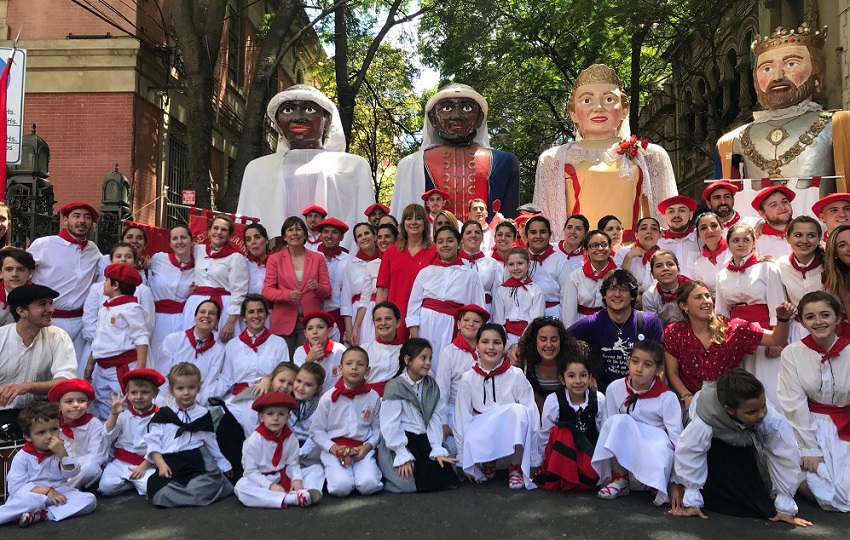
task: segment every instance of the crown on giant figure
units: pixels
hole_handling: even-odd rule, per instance
[[[574,82],[573,87],[574,89],[586,84],[594,84],[603,83],[612,84],[620,88],[623,88],[623,83],[615,71],[611,68],[603,64],[593,64],[581,72]]]
[[[752,45],[752,50],[754,54],[759,55],[769,50],[780,47],[792,45],[798,45],[822,49],[827,35],[827,27],[825,26],[820,30],[810,28],[808,24],[804,22],[796,29],[786,29],[778,26],[771,36],[756,35],[755,40]]]

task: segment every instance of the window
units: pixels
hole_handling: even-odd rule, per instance
[[[234,85],[240,86],[242,82],[241,71],[241,46],[242,42],[241,29],[241,16],[239,10],[232,5],[228,6],[228,62],[227,67],[228,77],[228,81]]]
[[[175,203],[182,203],[182,192],[186,187],[187,180],[189,175],[188,166],[188,152],[186,143],[172,134],[169,138],[169,159],[167,183],[170,200]],[[188,222],[188,210],[173,208],[169,207],[167,210],[167,226],[169,229],[180,224],[184,224]]]

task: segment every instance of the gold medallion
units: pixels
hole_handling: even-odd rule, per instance
[[[772,144],[772,145],[777,146],[783,142],[784,140],[788,138],[789,134],[784,128],[783,126],[778,126],[769,132],[766,140]]]

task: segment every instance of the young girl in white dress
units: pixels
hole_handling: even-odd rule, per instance
[[[643,294],[643,311],[654,314],[661,320],[664,327],[672,323],[686,320],[684,313],[679,306],[677,300],[677,294],[680,286],[691,280],[680,273],[679,262],[676,256],[673,252],[665,250],[658,250],[650,260],[652,274],[657,282]]]
[[[550,244],[551,234],[551,225],[547,218],[537,214],[525,223],[526,240],[531,261],[528,274],[544,292],[546,315],[560,317],[561,283],[571,271],[571,261],[577,261],[577,266],[582,263],[583,259],[569,259],[563,251]]]
[[[541,288],[536,285],[528,275],[530,257],[525,249],[517,247],[511,249],[507,254],[506,266],[510,277],[497,288],[494,294],[492,309],[492,323],[504,325],[508,341],[506,347],[510,347],[518,341],[530,321],[545,314],[545,295]]]
[[[436,360],[443,347],[451,343],[455,326],[455,313],[458,307],[467,304],[483,305],[485,300],[483,287],[477,272],[464,264],[459,255],[460,234],[454,226],[444,226],[437,230],[435,241],[437,256],[431,265],[422,269],[416,277],[409,299],[406,321],[406,325],[412,337],[422,337],[430,341]],[[432,363],[432,373],[436,373],[438,360]]]
[[[782,354],[777,395],[782,413],[792,425],[800,449],[802,468],[805,472],[808,489],[824,510],[850,512],[850,346],[850,339],[836,336],[836,326],[843,312],[840,302],[824,290],[805,294],[799,303],[798,316],[809,335],[785,348]]]
[[[610,384],[605,395],[605,420],[596,445],[592,460],[593,467],[599,475],[601,488],[597,495],[603,499],[612,499],[623,495],[640,486],[657,490],[655,504],[660,505],[668,501],[668,486],[671,482],[675,447],[682,429],[682,416],[679,400],[660,377],[665,352],[659,343],[649,340],[636,342],[629,360],[629,375]]]
[[[366,350],[370,360],[370,370],[366,378],[368,385],[381,396],[388,381],[398,374],[399,353],[404,342],[398,331],[401,316],[400,309],[393,302],[385,301],[375,305],[372,315],[375,338],[362,347]]]
[[[453,430],[456,441],[458,463],[469,479],[475,483],[480,483],[495,477],[496,461],[502,458],[509,458],[509,488],[514,489],[533,489],[537,486],[531,481],[532,471],[540,465],[537,440],[540,423],[540,418],[531,386],[522,370],[512,366],[505,356],[505,331],[499,324],[487,323],[480,328],[477,339],[478,362],[462,377],[456,404]]]
[[[823,263],[825,254],[820,242],[822,231],[820,224],[817,220],[808,216],[799,216],[791,221],[786,231],[787,241],[790,246],[791,253],[787,256],[781,258],[776,261],[788,301],[797,306],[805,294],[823,289],[824,268]],[[789,344],[802,339],[809,334],[800,321],[796,318],[791,320],[789,339]]]
[[[636,232],[636,242],[629,250],[621,249],[615,258],[615,263],[632,274],[636,279],[639,285],[639,293],[641,294],[651,287],[654,281],[651,273],[650,260],[653,254],[659,249],[658,242],[661,237],[661,226],[655,218],[645,217],[638,220]]]
[[[611,241],[607,234],[599,230],[589,231],[585,237],[583,245],[586,255],[583,265],[570,273],[561,289],[561,318],[565,326],[569,327],[575,322],[602,309],[604,305],[600,290],[601,280],[610,272],[617,268],[610,254]]]

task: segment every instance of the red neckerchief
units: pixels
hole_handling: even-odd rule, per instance
[[[820,354],[821,356],[821,363],[825,362],[830,358],[835,358],[839,357],[841,351],[849,345],[850,345],[850,338],[838,337],[834,344],[830,348],[828,351],[816,343],[810,334],[801,340],[803,344],[810,349]]]
[[[138,303],[137,297],[128,295],[121,295],[103,303],[103,307],[109,308],[123,305],[133,303]]]
[[[463,336],[459,332],[458,335],[453,339],[452,344],[461,350],[465,351],[471,355],[473,361],[473,365],[477,365],[478,358],[476,354],[476,350],[474,346],[469,344]]]
[[[4,310],[8,309],[7,292],[5,287],[4,280],[0,279],[0,307]],[[25,284],[28,285],[34,284],[30,281],[26,281]]]
[[[506,260],[500,256],[496,250],[494,249],[491,254],[491,258],[500,262],[505,265]]]
[[[272,465],[276,467],[279,464],[282,457],[282,446],[285,441],[292,433],[292,432],[288,425],[284,425],[283,429],[279,435],[274,435],[265,425],[261,424],[254,430],[261,435],[266,440],[277,443],[272,458]]]
[[[469,261],[475,264],[476,261],[484,257],[485,255],[482,250],[474,254],[471,254],[465,251],[461,251],[459,254],[461,258]]]
[[[533,282],[530,277],[526,277],[525,280],[521,281],[515,278],[511,277],[502,283],[502,286],[512,288],[521,287],[525,290],[527,290],[526,284],[527,285]]]
[[[603,278],[611,271],[615,270],[617,267],[613,260],[609,257],[607,264],[598,274],[594,269],[588,256],[585,260],[582,266],[583,274],[588,278],[596,282]]]
[[[747,260],[740,266],[733,264],[731,258],[726,268],[731,271],[743,273],[747,269],[759,263],[759,261],[755,254],[751,254]]]
[[[367,255],[362,249],[358,250],[357,255],[356,253],[356,258],[367,262],[377,259],[381,259],[383,254],[380,250],[376,247],[373,255],[371,256]]]
[[[316,235],[314,240],[308,232],[306,243],[313,245],[319,244],[321,243],[321,239],[320,235]]]
[[[504,358],[501,364],[491,371],[489,372],[484,371],[484,370],[476,360],[475,364],[471,367],[474,371],[485,378],[485,380],[495,377],[504,373],[508,371],[511,366],[510,361],[506,358]]]
[[[371,388],[364,380],[361,385],[355,388],[348,388],[345,384],[343,378],[340,378],[336,383],[332,392],[332,402],[336,402],[340,396],[344,396],[350,399],[352,399],[358,395],[367,393],[371,391]]]
[[[381,337],[376,335],[376,341],[381,344],[392,345],[403,345],[406,340],[397,330],[393,339],[389,341],[384,341]]]
[[[649,399],[659,397],[664,392],[669,390],[669,388],[660,377],[657,377],[649,390],[639,393],[635,392],[628,383],[630,379],[630,376],[626,381],[625,387],[628,393],[628,395],[624,403],[628,410],[633,410],[635,405],[639,399]]]
[[[203,353],[212,348],[215,343],[215,339],[213,333],[205,340],[203,345],[199,348],[197,346],[197,342],[194,331],[194,326],[185,332],[190,343],[192,347],[195,352],[195,358],[197,359],[199,355]]]
[[[213,251],[210,244],[205,244],[206,254],[207,258],[216,259],[223,258],[235,253],[239,253],[240,252],[229,243],[227,244],[217,251]]]
[[[666,239],[678,239],[686,237],[694,231],[693,225],[690,225],[685,231],[681,233],[677,233],[673,232],[669,229],[665,229],[663,232],[663,237]]]
[[[157,405],[153,405],[148,411],[144,412],[138,412],[128,401],[128,410],[132,415],[136,417],[140,417],[144,418],[152,415],[159,411],[159,407]]]
[[[641,257],[641,261],[645,267],[649,262],[649,258],[650,260],[655,253],[660,249],[657,243],[653,248],[648,250],[644,250],[643,257]]]
[[[177,267],[182,271],[188,270],[194,268],[195,264],[194,258],[191,256],[189,262],[185,263],[180,262],[177,257],[174,253],[168,253],[169,260],[173,266]]]
[[[691,281],[688,277],[679,274],[678,278],[678,283],[676,289],[669,293],[665,293],[661,288],[661,284],[656,281],[656,289],[659,294],[662,301],[663,302],[667,303],[675,301],[679,287],[688,282]]]
[[[53,452],[49,450],[42,452],[35,448],[33,444],[28,441],[23,445],[22,451],[36,457],[39,464],[45,459],[53,455]]]
[[[529,253],[531,257],[532,261],[542,264],[546,261],[545,260],[555,252],[553,247],[550,243],[546,248],[543,253],[538,255],[533,253],[529,250]]]
[[[80,427],[87,424],[94,418],[92,414],[86,413],[81,417],[71,422],[64,422],[64,419],[61,423],[61,430],[64,435],[69,439],[74,439],[74,434],[72,428]]]
[[[88,243],[88,239],[78,240],[71,235],[66,229],[62,229],[58,234],[59,237],[69,243],[77,245],[82,251],[87,247]]]
[[[822,263],[817,255],[814,256],[811,263],[805,267],[801,267],[797,262],[796,258],[793,252],[789,256],[789,260],[792,267],[796,270],[802,274],[802,278],[805,279],[806,273],[815,269],[819,267]]]
[[[729,220],[721,226],[725,229],[727,229],[734,225],[740,221],[741,217],[739,213],[735,210],[734,216]]]
[[[266,253],[264,257],[260,258],[261,257],[257,257],[250,253],[247,254],[247,259],[250,261],[255,263],[259,266],[265,266],[268,258],[268,253]]]
[[[584,256],[584,251],[583,247],[579,246],[579,247],[572,251],[567,251],[564,244],[564,240],[560,240],[558,244],[559,249],[567,256],[568,260],[576,256]]]
[[[317,251],[323,254],[327,257],[332,259],[337,257],[342,254],[344,250],[340,245],[335,248],[326,248],[323,244],[318,247]]]
[[[702,255],[708,259],[712,264],[717,265],[717,259],[728,247],[727,241],[725,239],[721,238],[720,242],[716,251],[711,252],[705,244],[702,248]]]
[[[264,328],[260,334],[254,338],[250,336],[247,329],[243,330],[239,335],[239,339],[256,353],[258,352],[258,348],[270,338],[272,334],[268,329]]]
[[[784,239],[786,235],[786,231],[780,231],[774,228],[765,222],[762,228],[761,233],[763,235],[767,235],[782,238]]]
[[[325,346],[323,354],[322,359],[327,358],[331,353],[333,349],[334,343],[333,341],[329,339]],[[310,350],[311,350],[312,346],[309,342],[304,342],[303,347],[305,353],[309,354]]]
[[[456,257],[453,261],[447,263],[443,261],[437,256],[431,264],[435,266],[442,267],[459,266],[463,266],[463,260],[460,256]]]

